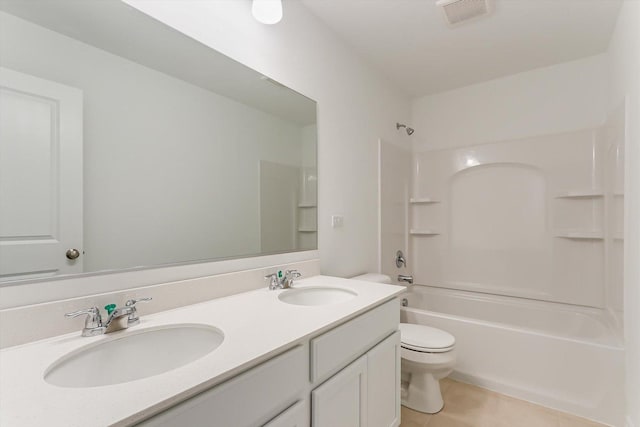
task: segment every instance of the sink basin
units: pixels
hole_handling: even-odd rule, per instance
[[[219,330],[206,325],[188,324],[180,324],[118,333],[100,342],[83,347],[59,359],[48,368],[44,375],[45,381],[53,385],[72,388],[104,386],[132,381],[160,374],[188,364],[210,353],[222,344],[225,335]]]
[[[308,306],[313,306],[333,304],[344,302],[356,297],[357,293],[348,289],[332,287],[303,287],[305,288],[292,289],[282,292],[278,297],[281,301],[290,304]]]

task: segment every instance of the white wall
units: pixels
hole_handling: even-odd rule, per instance
[[[397,90],[355,55],[315,17],[296,1],[284,1],[284,19],[278,25],[268,26],[257,23],[251,16],[249,0],[223,0],[212,2],[193,1],[144,1],[130,0],[129,3],[221,52],[298,91],[318,102],[318,121],[319,205],[318,220],[321,269],[324,274],[347,276],[377,269],[378,226],[377,155],[377,138],[398,139],[395,123],[409,118],[410,108],[408,98]],[[330,225],[331,214],[344,214],[344,228],[332,229]]]
[[[625,236],[624,313],[626,356],[626,386],[627,426],[640,427],[640,265],[638,261],[640,257],[640,84],[640,2],[626,0],[623,5],[609,48],[610,74],[610,89],[609,108],[614,109],[627,97],[626,123],[625,224]]]
[[[260,160],[300,166],[302,159],[302,126],[282,119],[9,15],[2,13],[2,65],[26,73],[82,89],[84,105],[84,248],[84,271],[95,271],[260,253]],[[275,251],[283,251],[293,246],[288,244]],[[288,228],[296,226],[291,220]]]
[[[417,99],[413,101],[412,122],[416,129],[414,149],[429,149],[446,148],[551,134],[593,127],[602,124],[606,115],[607,78],[606,55],[603,54],[521,73]]]

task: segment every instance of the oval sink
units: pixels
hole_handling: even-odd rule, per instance
[[[339,303],[347,301],[357,296],[357,293],[349,289],[330,287],[303,287],[305,288],[292,289],[282,292],[278,297],[281,301],[290,304],[308,306],[326,305]]]
[[[53,385],[73,388],[102,386],[128,382],[160,374],[190,363],[210,353],[222,344],[225,335],[219,330],[206,325],[186,324],[152,328],[118,334],[113,338],[83,347],[59,359],[48,368],[44,375],[45,381]]]

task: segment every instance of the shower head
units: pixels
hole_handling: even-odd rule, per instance
[[[407,135],[411,136],[415,131],[413,128],[409,127],[408,127],[404,124],[396,123],[396,127],[398,130],[402,128],[405,128]]]

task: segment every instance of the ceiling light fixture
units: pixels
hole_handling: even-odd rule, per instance
[[[282,19],[283,13],[282,0],[253,0],[252,5],[252,14],[256,20],[264,24],[268,24],[269,25],[278,23]]]

